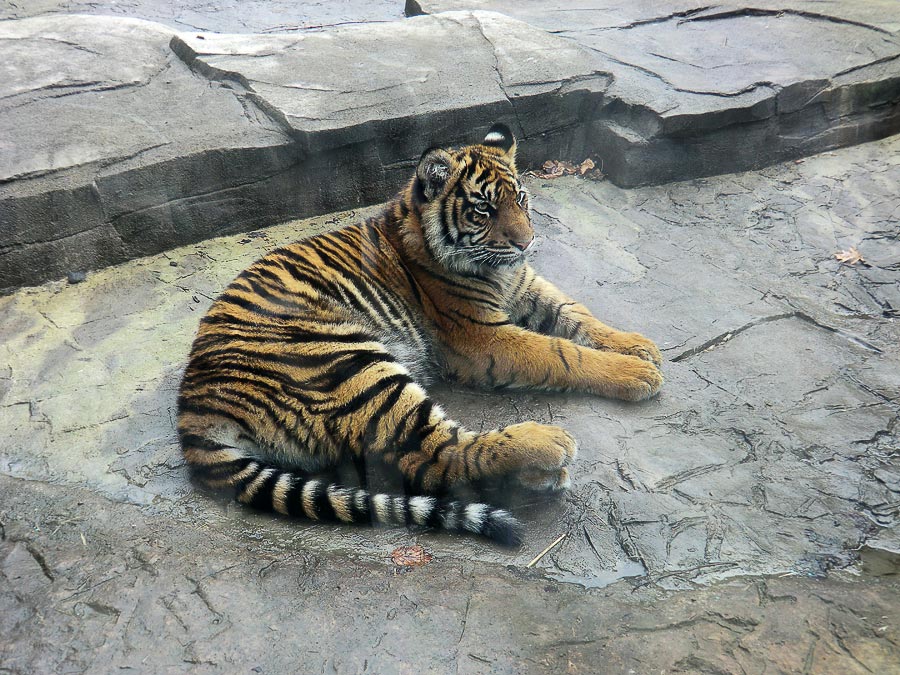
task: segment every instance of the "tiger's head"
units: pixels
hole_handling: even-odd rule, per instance
[[[453,150],[434,148],[427,150],[420,159],[413,188],[420,203],[425,244],[432,256],[447,269],[466,274],[521,265],[534,241],[534,232],[529,215],[529,196],[519,180],[515,165],[516,139],[505,124],[495,124],[488,132],[482,143]]]

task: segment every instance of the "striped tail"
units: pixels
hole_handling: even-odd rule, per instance
[[[221,446],[212,449],[207,441],[202,448],[185,446],[185,457],[197,477],[211,487],[235,486],[237,501],[264,511],[272,511],[293,517],[303,517],[317,521],[365,524],[379,523],[392,526],[416,525],[453,532],[478,534],[506,546],[516,546],[522,543],[522,524],[507,511],[479,503],[465,503],[454,500],[443,500],[430,496],[398,496],[383,494],[370,494],[366,489],[349,487],[312,478],[300,473],[286,471],[244,454],[238,449]]]

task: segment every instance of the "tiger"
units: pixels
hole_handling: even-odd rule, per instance
[[[475,387],[574,391],[636,402],[656,395],[662,384],[660,350],[639,333],[617,331],[594,318],[588,309],[536,274],[526,260],[535,243],[529,195],[515,167],[517,140],[507,125],[493,124],[481,143],[459,148],[434,147],[424,151],[410,180],[376,217],[273,250],[239,274],[214,302],[200,322],[179,389],[177,427],[184,458],[196,481],[213,488],[233,488],[238,502],[260,510],[316,521],[410,526],[479,535],[509,547],[523,543],[523,525],[508,510],[452,497],[451,488],[502,480],[534,491],[566,491],[578,443],[564,428],[528,421],[477,433],[450,419],[424,389],[435,377]],[[345,463],[381,462],[403,477],[403,495],[372,493],[351,480],[333,481],[335,466]]]

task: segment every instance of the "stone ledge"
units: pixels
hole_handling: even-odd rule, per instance
[[[890,2],[858,3],[846,0],[829,3],[827,9],[809,0],[766,1],[754,3],[724,2],[712,7],[697,0],[637,2],[574,2],[559,10],[548,11],[544,2],[526,0],[513,4],[490,0],[408,0],[406,10],[410,16],[472,8],[501,11],[576,44],[592,54],[595,70],[609,72],[611,80],[587,138],[590,149],[604,160],[604,169],[615,183],[629,187],[744,170],[900,133],[900,22]]]
[[[242,227],[273,209],[286,219],[292,212],[255,198],[251,187],[296,163],[290,137],[235,90],[198,78],[167,46],[176,32],[148,21],[104,17],[60,16],[0,22],[0,57],[13,68],[0,87],[0,289],[41,282],[74,271],[100,267]]]
[[[258,107],[280,122],[303,154],[330,153],[341,147],[357,147],[368,179],[378,185],[384,197],[390,196],[406,180],[423,149],[430,145],[467,143],[479,138],[498,118],[509,122],[523,142],[519,161],[526,165],[583,143],[576,133],[590,120],[610,81],[606,73],[594,69],[590,55],[578,47],[501,14],[480,12],[448,12],[440,15],[297,36],[217,35],[181,34],[172,39],[172,48],[192,69],[213,81],[238,83]]]
[[[381,201],[392,195],[408,178],[422,150],[430,145],[470,143],[498,119],[508,121],[524,139],[522,160],[526,163],[580,152],[586,126],[609,81],[603,72],[594,72],[589,55],[576,46],[523,23],[495,14],[466,12],[296,36],[184,34],[144,21],[103,17],[54,16],[0,23],[1,54],[22,64],[0,92],[0,138],[17,138],[0,161],[0,290],[60,277],[70,271],[96,268],[214,236]],[[40,66],[35,52],[52,40],[58,67]]]
[[[627,187],[746,169],[900,131],[900,49],[896,24],[873,22],[873,12],[838,3],[844,14],[822,20],[798,0],[783,16],[770,9],[701,8],[687,1],[659,15],[658,3],[646,2],[609,11],[556,12],[551,20],[538,2],[519,2],[513,11],[541,28],[493,12],[455,12],[291,36],[181,33],[151,22],[132,19],[58,15],[0,22],[0,52],[12,75],[0,84],[0,291],[112,264],[206,238],[385,200],[407,179],[423,147],[471,142],[496,121],[509,122],[521,140],[521,166],[535,165],[549,158],[581,159],[595,153],[612,181]],[[809,55],[797,47],[803,39],[834,46]],[[461,1],[417,3],[418,12],[466,4]],[[719,39],[733,42],[731,52],[711,47]]]

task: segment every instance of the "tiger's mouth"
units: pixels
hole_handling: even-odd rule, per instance
[[[481,248],[475,249],[469,253],[470,259],[477,264],[492,267],[508,267],[520,265],[525,261],[528,251],[533,247],[533,242],[523,249],[513,247],[497,248]]]

